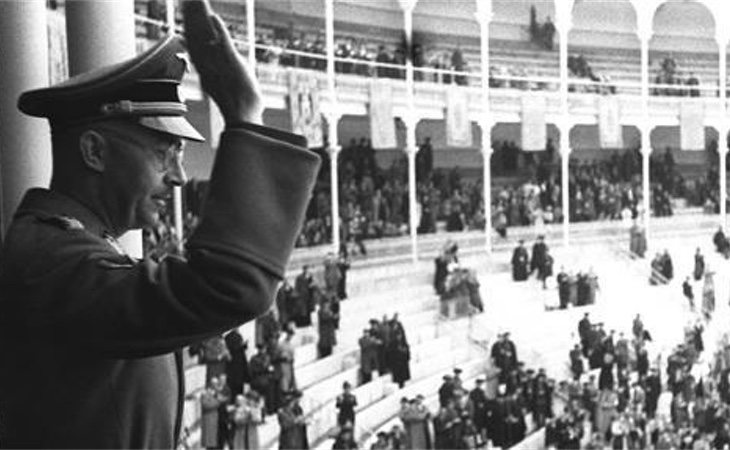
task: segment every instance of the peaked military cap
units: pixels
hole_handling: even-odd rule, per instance
[[[25,92],[19,97],[18,108],[27,115],[48,118],[53,129],[61,129],[75,125],[111,119],[126,119],[150,129],[195,141],[204,141],[204,137],[184,118],[188,108],[179,92],[180,84],[188,65],[181,37],[170,35],[146,51],[132,59],[77,75],[63,82],[50,87]]]

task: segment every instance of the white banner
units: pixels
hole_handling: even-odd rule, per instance
[[[527,151],[544,151],[546,146],[546,101],[545,96],[529,93],[522,96],[522,119],[521,136],[522,150]]]
[[[447,91],[446,130],[446,144],[450,147],[471,147],[473,144],[472,129],[468,114],[468,95],[465,89],[457,86],[452,86]]]
[[[598,109],[599,139],[601,148],[616,149],[623,148],[622,127],[620,123],[620,104],[617,96],[607,95],[598,96]]]
[[[705,146],[704,119],[704,104],[696,100],[685,100],[681,102],[680,121],[680,135],[681,149],[691,151],[704,150]]]
[[[370,84],[370,101],[369,110],[371,142],[374,149],[383,148],[393,148],[397,147],[395,121],[393,116],[392,95],[392,86],[390,80],[384,79],[373,79]]]
[[[303,135],[307,140],[309,147],[321,147],[323,144],[323,138],[322,119],[319,102],[319,90],[317,84],[317,80],[313,75],[303,71],[299,71],[291,70],[289,74],[289,103],[292,128],[292,133]]]

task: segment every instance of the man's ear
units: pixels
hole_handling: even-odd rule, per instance
[[[105,169],[105,159],[107,158],[108,144],[106,139],[96,131],[92,130],[85,130],[79,137],[79,147],[80,155],[84,165],[91,170],[102,173]]]

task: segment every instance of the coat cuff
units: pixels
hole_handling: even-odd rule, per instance
[[[211,176],[208,195],[200,224],[186,245],[190,250],[199,249],[230,254],[253,263],[281,278],[284,274],[298,234],[300,230],[316,179],[321,160],[315,153],[295,144],[307,142],[293,134],[251,124],[229,128],[223,133]]]

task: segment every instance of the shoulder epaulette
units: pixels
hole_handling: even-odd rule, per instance
[[[84,230],[84,225],[80,221],[74,218],[66,216],[56,215],[45,215],[43,216],[37,216],[37,220],[43,223],[48,224],[55,226],[64,230]]]

